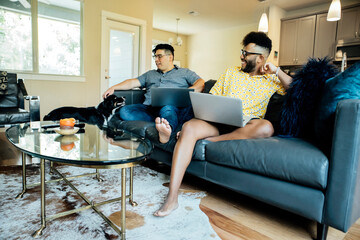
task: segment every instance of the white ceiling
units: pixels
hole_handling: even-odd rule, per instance
[[[287,11],[294,10],[320,4],[329,3],[329,7],[332,0],[267,0],[264,2],[260,2],[257,0],[154,0],[153,25],[154,28],[172,32],[176,32],[176,18],[180,18],[178,29],[179,33],[188,35],[203,31],[207,31],[217,29],[233,27],[241,25],[252,24],[259,21],[262,12],[270,6],[274,4]],[[187,13],[191,11],[195,11],[199,12],[199,16],[193,16]]]

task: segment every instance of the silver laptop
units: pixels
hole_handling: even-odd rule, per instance
[[[161,107],[167,105],[172,105],[176,107],[186,107],[191,105],[190,97],[189,96],[189,92],[195,91],[193,90],[195,89],[181,88],[151,88],[151,101],[152,101],[151,105],[155,107]]]
[[[190,97],[195,117],[196,118],[212,122],[225,124],[233,126],[242,127],[247,124],[247,122],[251,120],[251,117],[247,116],[243,116],[242,103],[241,99],[207,94],[203,93],[199,93],[191,92]]]

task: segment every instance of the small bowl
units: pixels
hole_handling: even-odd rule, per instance
[[[67,136],[60,135],[62,136],[58,136],[54,139],[57,143],[58,142],[65,144],[74,142],[79,140],[79,138],[75,135],[65,135]]]
[[[79,128],[77,127],[72,128],[74,129],[65,129],[55,128],[54,131],[59,134],[66,136],[67,135],[72,135],[78,132],[79,130]]]

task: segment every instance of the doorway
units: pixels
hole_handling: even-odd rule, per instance
[[[145,40],[145,22],[142,20],[132,18],[104,11],[102,20],[101,67],[101,90],[100,95],[110,87],[127,79],[131,78],[135,78],[144,72],[145,58],[144,48]]]

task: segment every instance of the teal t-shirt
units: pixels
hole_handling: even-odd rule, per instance
[[[165,73],[159,70],[151,70],[145,73],[138,77],[142,88],[146,88],[145,99],[143,104],[147,105],[151,105],[151,88],[157,87],[180,88],[187,88],[193,85],[200,77],[194,72],[186,68],[180,68],[176,66],[173,69]]]

